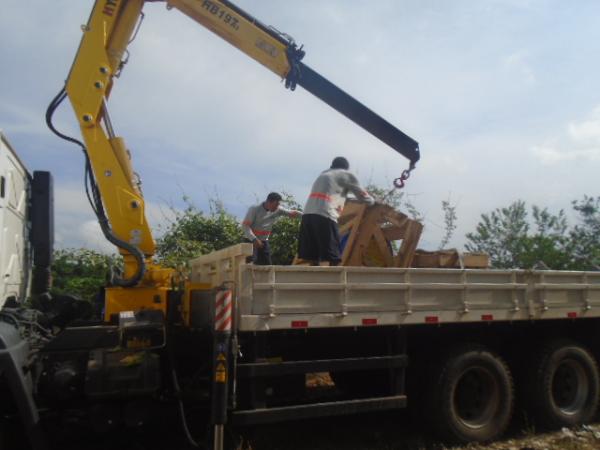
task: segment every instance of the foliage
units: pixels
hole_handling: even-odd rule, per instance
[[[51,291],[52,295],[62,295],[67,294],[74,295],[85,300],[92,301],[98,293],[101,287],[106,285],[110,275],[111,267],[119,266],[120,262],[120,258],[115,255],[107,255],[90,250],[82,249],[63,249],[54,252],[54,261],[52,267],[52,275],[53,285]]]
[[[573,201],[573,208],[579,215],[579,223],[570,230],[564,210],[560,210],[557,215],[550,213],[547,208],[541,208],[534,205],[531,209],[533,222],[530,221],[525,203],[518,200],[505,208],[499,208],[487,214],[483,214],[475,232],[467,233],[466,250],[489,253],[493,268],[532,268],[538,266],[556,269],[589,270],[600,263],[600,198],[585,197],[582,201]]]
[[[166,267],[180,268],[186,266],[189,260],[195,257],[236,244],[242,241],[243,234],[240,225],[235,217],[226,211],[222,203],[218,200],[210,200],[210,210],[208,214],[204,213],[191,203],[185,196],[186,208],[182,211],[172,210],[175,216],[162,235],[157,241],[156,256],[159,263]]]
[[[438,248],[443,249],[448,245],[456,229],[456,219],[457,221],[456,206],[451,206],[450,200],[443,200],[442,203],[442,209],[444,213],[444,228],[445,232],[441,242]]]
[[[482,214],[481,221],[477,226],[475,233],[470,233],[466,235],[468,242],[465,247],[469,251],[486,253],[490,255],[493,267],[514,267],[518,266],[517,257],[521,252],[521,240],[526,236],[529,229],[526,218],[527,214],[524,201],[517,201],[505,208],[499,208],[488,214]]]
[[[377,202],[390,206],[396,210],[405,210],[412,219],[421,222],[425,219],[423,216],[408,198],[405,197],[404,192],[398,189],[394,188],[388,191],[380,186],[370,183],[365,188]]]
[[[578,214],[580,223],[573,228],[570,232],[571,248],[574,266],[588,268],[593,268],[597,269],[600,265],[600,197],[593,198],[593,197],[584,196],[582,200],[572,202],[573,208]]]
[[[382,187],[376,185],[370,182],[365,188],[370,195],[374,198],[376,202],[388,205],[397,210],[401,209],[404,197],[404,192],[394,188],[388,191]]]

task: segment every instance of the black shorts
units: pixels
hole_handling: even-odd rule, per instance
[[[302,217],[300,231],[298,253],[299,258],[314,261],[328,261],[336,264],[341,261],[340,252],[340,238],[338,224],[332,220],[317,214],[305,214]]]

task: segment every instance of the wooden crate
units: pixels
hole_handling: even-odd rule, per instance
[[[489,255],[484,253],[464,253],[463,256],[464,268],[489,268],[490,266]]]
[[[443,250],[432,252],[425,251],[420,249],[416,251],[411,267],[426,268],[489,268],[489,255],[482,253],[460,253],[455,249]]]

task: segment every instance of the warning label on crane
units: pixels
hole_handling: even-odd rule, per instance
[[[220,383],[224,383],[226,382],[227,374],[225,365],[221,362],[217,365],[215,372],[215,382]]]

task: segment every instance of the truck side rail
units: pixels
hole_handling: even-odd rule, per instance
[[[266,266],[240,265],[239,303],[240,311],[239,330],[248,331],[314,327],[318,328],[390,325],[405,325],[558,319],[568,319],[600,317],[600,272],[455,269],[410,269],[346,267]]]

